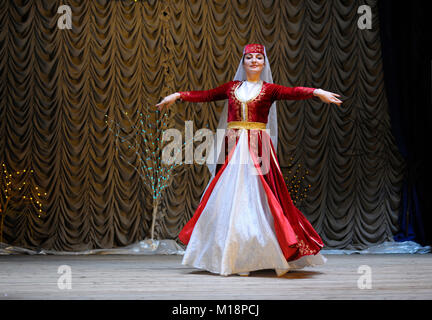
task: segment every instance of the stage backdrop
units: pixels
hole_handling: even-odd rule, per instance
[[[13,204],[22,211],[4,218],[3,242],[20,246],[69,251],[123,246],[149,237],[152,212],[151,198],[140,177],[114,150],[114,137],[107,128],[104,115],[108,114],[120,119],[123,111],[135,114],[157,103],[165,95],[178,91],[211,89],[233,79],[244,45],[254,42],[265,44],[268,53],[275,83],[287,86],[317,87],[342,94],[343,107],[323,104],[316,99],[304,101],[280,101],[278,105],[279,125],[278,157],[290,189],[295,167],[308,171],[301,183],[307,197],[296,203],[330,248],[362,248],[388,240],[396,233],[403,165],[391,134],[381,58],[377,1],[248,1],[135,0],[31,1],[3,0],[0,9],[0,159],[10,170],[22,173],[25,168],[32,187],[37,186],[47,194],[40,217],[35,209],[25,209],[24,201]],[[194,212],[209,178],[206,166],[194,164],[180,167],[171,185],[164,191],[155,230],[158,239],[177,239],[178,233]],[[207,127],[214,130],[224,101],[208,103],[177,103],[172,108],[170,126],[183,130],[187,119],[193,121],[194,130]],[[360,28],[365,12],[357,13],[361,3],[371,7],[371,29]],[[62,4],[71,7],[71,28],[60,28],[58,22],[68,11],[57,11]]]

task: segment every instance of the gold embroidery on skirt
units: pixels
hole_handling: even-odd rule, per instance
[[[296,234],[296,240],[297,238],[298,242],[295,246],[298,248],[301,255],[312,255],[316,254],[316,251],[311,249],[310,248],[303,240],[299,240]]]

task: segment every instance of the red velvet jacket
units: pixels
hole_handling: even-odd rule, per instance
[[[268,83],[264,81],[260,92],[253,98],[245,102],[244,108],[242,102],[236,95],[236,90],[243,82],[235,80],[226,83],[216,88],[209,90],[179,92],[181,100],[192,102],[205,102],[228,99],[228,117],[227,122],[236,121],[243,121],[267,123],[268,114],[272,103],[276,100],[300,100],[312,98],[315,88],[301,87],[287,87],[275,84]]]

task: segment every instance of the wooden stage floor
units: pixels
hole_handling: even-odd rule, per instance
[[[97,300],[141,300],[290,300],[305,299],[309,300],[348,299],[377,300],[390,299],[418,300],[432,298],[432,254],[400,254],[370,255],[357,254],[353,255],[325,255],[329,259],[325,265],[290,272],[278,278],[273,270],[263,270],[252,272],[248,278],[235,275],[224,277],[181,265],[182,255],[81,255],[77,256],[31,255],[12,255],[0,256],[0,300],[11,299],[61,300],[66,299]],[[371,288],[361,288],[366,282],[359,281],[360,277],[369,277]]]

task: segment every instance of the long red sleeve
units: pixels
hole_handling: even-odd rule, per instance
[[[180,92],[180,98],[185,101],[194,102],[206,102],[220,100],[228,99],[228,91],[231,87],[232,81],[224,84],[216,88],[208,90],[196,91],[190,91]]]
[[[286,87],[281,85],[273,84],[272,83],[273,91],[273,96],[274,100],[302,100],[312,98],[314,97],[313,93],[315,89],[316,88],[302,87]]]

